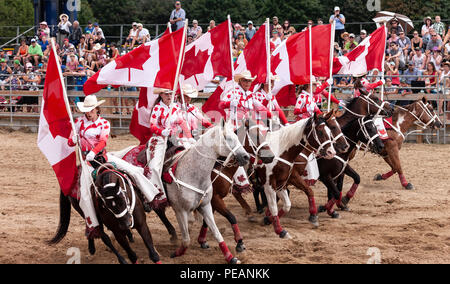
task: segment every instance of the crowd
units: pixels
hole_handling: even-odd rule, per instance
[[[36,90],[43,88],[48,57],[51,47],[49,40],[52,36],[57,40],[56,48],[64,75],[68,81],[69,88],[80,90],[85,81],[107,64],[140,45],[151,40],[150,32],[140,23],[134,22],[125,40],[119,45],[107,41],[104,33],[98,23],[89,22],[83,30],[78,21],[70,22],[67,14],[61,14],[56,32],[52,32],[46,22],[42,22],[37,30],[36,36],[30,39],[23,38],[16,54],[10,57],[0,49],[0,90]],[[413,31],[405,31],[396,19],[388,23],[389,31],[385,61],[386,91],[393,94],[398,93],[405,95],[421,90],[410,87],[422,87],[425,92],[434,93],[445,85],[450,91],[450,80],[444,81],[445,76],[450,76],[450,24],[447,28],[437,15],[434,19],[426,17],[421,28]],[[336,6],[327,23],[335,22],[336,29],[335,56],[341,56],[351,51],[368,36],[367,30],[361,30],[358,36],[352,33],[346,32],[346,18]],[[233,24],[233,59],[237,60],[258,29],[250,19],[245,26],[238,23]],[[271,41],[275,48],[298,31],[286,20],[280,22],[278,17],[274,16],[270,28]],[[182,28],[187,14],[182,8],[181,2],[177,1],[169,19],[172,31]],[[194,42],[204,33],[215,27],[216,23],[213,19],[204,31],[197,20],[193,20],[187,34],[187,44]],[[335,86],[344,92],[353,86],[352,77],[335,77]],[[124,100],[119,103],[116,99],[114,113],[130,114],[131,108],[119,108],[119,106],[134,106],[134,100]],[[37,98],[23,97],[13,97],[9,102],[21,104],[37,104]],[[320,25],[325,23],[321,18],[316,21],[309,20],[307,25]],[[7,99],[0,97],[0,103],[6,103]],[[408,75],[400,80],[399,75]],[[381,76],[376,69],[374,75]]]

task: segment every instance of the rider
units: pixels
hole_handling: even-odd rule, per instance
[[[280,122],[284,125],[288,125],[288,121],[283,111],[280,107],[275,96],[270,92],[269,91],[269,85],[267,84],[261,84],[260,88],[254,93],[257,100],[271,112],[273,117],[273,113],[278,113],[278,116],[277,116],[272,119],[277,120],[278,120],[279,124]],[[275,82],[276,81],[280,80],[278,76],[274,76],[271,72],[270,75],[271,85],[273,89]]]
[[[370,83],[365,77],[366,73],[362,73],[364,74],[359,74],[354,76],[354,95],[355,97],[359,97],[361,95],[361,91],[359,90],[363,90],[370,95],[373,91],[376,88],[385,84],[385,80],[383,79],[380,80],[374,83]],[[375,116],[374,119],[374,123],[382,140],[387,140],[390,138],[389,137],[384,124],[383,119],[381,116]]]
[[[98,101],[96,95],[90,95],[85,98],[84,102],[78,102],[77,105],[79,111],[85,114],[85,115],[76,119],[75,124],[76,133],[71,133],[71,137],[68,141],[69,146],[73,147],[79,144],[83,153],[83,158],[88,162],[89,173],[81,172],[80,183],[80,206],[83,211],[87,225],[86,232],[88,238],[92,238],[99,237],[99,222],[96,215],[90,189],[93,181],[90,175],[97,168],[102,164],[106,162],[111,162],[115,164],[118,170],[124,171],[132,177],[148,201],[152,201],[159,192],[147,179],[143,174],[143,169],[131,165],[123,160],[106,153],[105,149],[110,132],[110,123],[100,116],[100,110],[99,106],[106,101]]]

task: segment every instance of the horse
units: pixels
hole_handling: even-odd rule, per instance
[[[388,116],[392,115],[393,110],[389,103],[380,101],[380,99],[373,95],[369,96],[364,90],[360,90],[361,96],[355,98],[349,99],[343,107],[345,112],[340,116],[335,118],[341,129],[350,123],[361,118],[363,118],[368,115],[379,115]],[[303,177],[302,177],[308,162],[308,158],[312,151],[311,149],[305,148],[296,159],[294,165],[293,173],[289,179],[288,184],[292,185],[301,190],[304,191],[308,198],[310,215],[308,221],[315,227],[319,226],[317,214],[318,212],[315,203],[314,193],[311,188],[310,184],[304,181]],[[332,210],[330,212],[335,218],[338,217],[338,213]],[[335,138],[337,137],[335,133],[333,133]],[[334,127],[330,126],[332,130],[332,132]],[[268,223],[267,217],[265,223]]]
[[[289,233],[281,227],[280,221],[280,217],[290,210],[291,204],[285,187],[293,171],[294,163],[295,159],[305,147],[311,147],[318,155],[330,158],[335,156],[336,152],[330,130],[325,122],[329,120],[335,115],[333,111],[323,117],[316,114],[308,119],[301,120],[291,125],[285,127],[277,131],[268,133],[266,138],[270,147],[276,156],[275,161],[256,170],[264,186],[264,191],[267,198],[269,209],[267,215],[270,213],[275,232],[280,238],[290,238]],[[278,211],[277,202],[277,195],[283,202],[283,208]]]
[[[402,187],[408,190],[413,190],[414,186],[406,180],[401,164],[399,152],[405,139],[405,134],[413,124],[418,124],[423,129],[429,128],[436,129],[443,127],[443,125],[434,110],[432,106],[424,96],[423,98],[405,107],[395,106],[396,109],[392,117],[392,122],[385,120],[385,124],[387,124],[387,130],[389,139],[384,141],[385,145],[384,150],[381,155],[386,162],[391,168],[391,171],[384,174],[377,174],[374,179],[377,181],[386,180],[397,173],[399,177]]]
[[[94,197],[94,205],[101,224],[100,237],[105,245],[114,253],[121,264],[126,264],[126,261],[114,247],[110,238],[103,230],[103,224],[112,230],[117,240],[126,251],[132,263],[136,263],[137,259],[136,254],[130,248],[125,236],[127,236],[130,242],[134,242],[130,229],[130,219],[133,219],[133,228],[137,229],[144,241],[149,251],[150,259],[155,263],[160,263],[159,257],[154,248],[152,242],[151,234],[146,223],[146,218],[142,203],[140,198],[135,198],[134,184],[128,176],[120,172],[110,169],[113,167],[106,163],[103,168],[105,170],[98,176],[95,187],[99,189],[94,191],[94,185],[91,189],[91,193]],[[84,220],[84,214],[79,204],[79,200],[71,196],[65,196],[61,190],[59,203],[60,211],[59,224],[55,236],[47,243],[51,245],[59,243],[66,235],[70,224],[71,210],[72,206]],[[88,242],[90,255],[94,255],[96,250],[94,240],[89,238]],[[134,200],[134,209],[132,214],[122,206],[127,205],[131,205],[130,199]],[[121,219],[116,219],[114,214],[115,210],[121,210],[122,213],[125,212]],[[115,184],[117,186],[103,186]],[[114,176],[111,175],[114,171]],[[119,181],[119,176],[122,177]]]
[[[238,168],[237,162],[231,163],[227,165],[217,162],[215,168],[211,174],[211,178],[213,186],[213,194],[211,202],[213,210],[218,212],[230,222],[234,233],[234,238],[237,244],[236,249],[237,252],[243,252],[245,249],[242,236],[238,226],[236,218],[227,207],[223,200],[231,190],[233,183],[233,178]],[[237,131],[238,136],[245,149],[250,155],[253,163],[252,167],[258,167],[259,165],[272,163],[274,156],[261,131],[265,131],[264,126],[255,123],[251,120],[246,120]],[[209,248],[206,238],[208,227],[204,220],[198,239],[200,246],[205,249]],[[232,189],[232,194],[246,211],[246,214],[251,214],[251,209],[245,200],[242,196],[242,192],[237,192]]]
[[[339,214],[334,211],[334,214],[330,213],[330,204],[336,204],[341,210],[348,210],[347,204],[354,195],[360,183],[360,177],[356,171],[348,164],[352,157],[353,150],[357,148],[359,143],[364,143],[367,149],[371,148],[374,153],[379,153],[383,150],[384,146],[377,129],[373,122],[373,116],[369,116],[352,121],[343,127],[343,132],[347,139],[351,145],[350,149],[346,152],[338,155],[331,160],[318,159],[318,163],[320,175],[319,180],[327,187],[328,199],[328,204],[319,207],[319,212],[326,212],[333,218],[339,218]],[[342,191],[344,175],[347,175],[353,178],[354,183],[349,191],[343,199],[342,196]]]
[[[250,157],[239,141],[238,136],[234,133],[232,125],[221,120],[221,124],[210,129],[204,134],[200,138],[192,147],[178,154],[176,172],[170,172],[174,182],[170,184],[166,184],[168,199],[176,215],[182,237],[182,241],[181,245],[171,256],[172,258],[184,255],[190,244],[190,240],[188,224],[188,217],[195,210],[199,212],[214,236],[227,262],[232,264],[241,263],[238,259],[231,254],[220,233],[215,222],[211,202],[213,194],[212,182],[210,177],[217,159],[221,156],[227,157],[225,164],[234,156],[239,166],[244,166],[249,163]]]

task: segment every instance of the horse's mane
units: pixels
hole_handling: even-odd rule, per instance
[[[281,155],[285,151],[295,145],[299,144],[303,135],[305,128],[307,124],[311,119],[304,119],[283,128],[277,131],[269,132],[266,137],[266,140],[269,144],[275,155]]]

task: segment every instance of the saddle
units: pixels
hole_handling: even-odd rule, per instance
[[[177,154],[185,150],[185,148],[181,146],[172,146],[166,151],[165,156],[163,169],[163,173],[162,177],[163,181],[169,184],[173,184],[173,180],[169,172],[170,171],[175,172],[178,164],[178,161],[179,157],[175,157]]]

